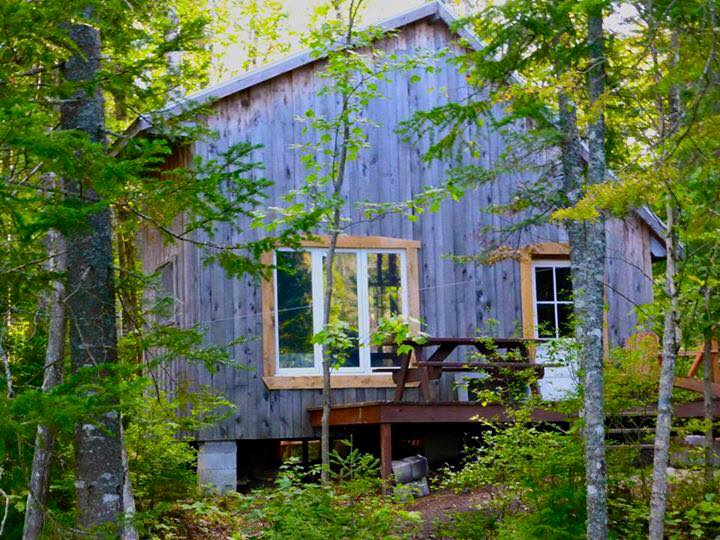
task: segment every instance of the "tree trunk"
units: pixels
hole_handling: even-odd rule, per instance
[[[117,344],[113,261],[110,212],[108,208],[98,208],[88,214],[84,223],[67,236],[67,294],[66,306],[69,324],[69,346],[73,372],[85,369],[95,370],[95,382],[101,385],[108,371],[102,369],[117,363]],[[123,475],[120,418],[118,411],[110,409],[78,426],[75,431],[76,487],[79,528],[87,530],[102,527],[118,527],[123,507]],[[65,23],[64,27],[79,50],[62,66],[62,74],[65,80],[78,86],[79,90],[61,105],[61,129],[83,131],[96,143],[104,142],[104,105],[101,89],[92,83],[99,73],[101,61],[101,42],[98,30],[87,23]],[[66,182],[67,197],[81,204],[94,204],[98,197],[91,186],[91,179],[69,178]]]
[[[4,369],[4,373],[6,384],[6,394],[8,399],[14,398],[15,396],[12,379],[12,371],[10,365],[10,359],[3,347],[2,343],[2,339],[4,336],[4,332],[0,332],[0,358],[2,358],[3,365]]]
[[[605,442],[603,321],[604,317],[604,279],[606,243],[604,218],[593,221],[586,221],[573,228],[570,236],[571,258],[573,273],[576,328],[576,336],[582,348],[582,355],[584,410],[584,426],[586,481],[587,539],[605,539],[607,535],[607,508]],[[588,184],[598,184],[605,181],[606,169],[604,116],[601,103],[604,91],[605,69],[603,19],[601,9],[594,9],[589,13],[588,24],[589,66],[588,77],[591,117],[588,133],[589,160],[588,165]]]
[[[678,284],[679,236],[678,222],[680,209],[674,195],[671,182],[667,179],[667,192],[665,197],[666,209],[666,293],[668,304],[666,310],[663,333],[662,363],[659,384],[656,428],[654,444],[653,479],[650,508],[649,536],[651,540],[662,540],[664,533],[664,522],[667,498],[667,472],[671,434],[672,412],[672,394],[675,378],[675,366],[680,343],[680,313]],[[672,84],[669,94],[669,115],[663,110],[662,103],[658,101],[658,113],[660,120],[660,143],[665,146],[678,129],[680,118],[680,85]],[[673,32],[671,39],[672,54],[670,59],[673,70],[677,67],[679,60],[679,43],[677,33]],[[664,150],[660,161],[667,159]]]
[[[705,333],[704,340],[703,363],[703,409],[705,425],[704,448],[704,480],[706,493],[711,493],[713,489],[714,471],[713,463],[715,455],[713,427],[714,420],[713,415],[713,395],[712,391],[713,375],[712,365],[713,329],[710,325]],[[710,309],[710,289],[706,288],[705,294],[706,310],[709,315]]]
[[[37,428],[23,531],[23,540],[34,540],[40,537],[44,526],[48,495],[50,466],[56,440],[56,431],[53,427],[40,425]],[[47,392],[60,384],[63,378],[63,363],[66,339],[65,288],[61,279],[54,282],[49,302],[49,323],[48,338],[45,357],[42,391]],[[64,272],[66,268],[65,261],[65,248],[62,235],[52,230],[48,236],[48,255],[50,259],[49,270],[57,272]]]
[[[330,446],[329,420],[331,409],[331,359],[323,353],[323,406],[321,420],[321,479],[323,483],[329,482],[330,462],[329,458]],[[333,276],[332,272],[341,220],[340,208],[336,206],[333,212],[330,227],[330,241],[326,258],[326,266],[325,270],[326,282],[324,300],[323,327],[327,327],[330,322],[330,311],[332,303],[333,289]],[[333,185],[332,197],[337,205],[344,182],[347,157],[347,143],[350,133],[349,119],[345,118],[342,128],[342,136],[337,168],[337,172]],[[341,115],[345,113],[347,106],[346,100],[344,100]]]
[[[671,431],[672,409],[672,394],[675,376],[675,364],[679,347],[679,301],[677,287],[677,231],[676,224],[678,209],[672,194],[667,194],[666,199],[666,292],[669,303],[664,320],[662,362],[659,385],[656,427],[654,446],[653,477],[650,510],[650,540],[662,540],[664,532],[664,519],[666,507],[667,487],[667,471]]]
[[[324,350],[322,363],[323,379],[323,403],[321,421],[321,480],[324,484],[329,482],[330,462],[329,458],[330,450],[330,440],[329,421],[332,403],[331,394],[331,360]],[[323,327],[327,327],[330,321],[330,311],[332,303],[333,289],[333,266],[336,249],[338,233],[337,229],[331,233],[331,238],[326,257],[324,306],[323,319]],[[333,221],[339,222],[339,210],[335,210]]]
[[[124,431],[121,423],[120,427],[121,431],[121,442],[123,478],[122,505],[124,517],[124,522],[121,540],[138,540],[139,537],[132,520],[135,517],[136,509],[133,490],[129,472],[129,466],[127,454],[124,441]]]
[[[119,271],[120,286],[117,290],[121,308],[120,325],[120,334],[124,336],[140,330],[142,322],[142,307],[137,285],[135,281],[137,261],[135,234],[131,216],[119,210],[116,214],[116,237]],[[124,439],[124,431],[121,424],[122,457],[123,469],[123,511],[125,519],[122,540],[137,540],[138,536],[131,519],[135,515],[136,509],[130,477]],[[129,360],[139,365],[143,362],[142,352],[138,351]]]
[[[139,331],[142,325],[142,306],[136,277],[138,273],[135,228],[130,215],[123,211],[117,211],[116,216],[116,237],[120,286],[117,291],[121,309],[120,326],[121,335],[126,336]],[[131,360],[140,365],[143,359],[142,352],[137,352]]]

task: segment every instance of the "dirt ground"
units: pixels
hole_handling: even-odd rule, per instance
[[[412,505],[410,509],[421,513],[423,517],[424,525],[423,531],[417,540],[446,540],[433,535],[434,528],[438,522],[444,522],[450,519],[452,515],[456,513],[475,510],[482,502],[488,499],[488,495],[480,491],[468,493],[458,494],[448,491],[440,491],[429,494],[429,496],[419,499]]]

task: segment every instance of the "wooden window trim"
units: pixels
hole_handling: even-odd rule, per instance
[[[294,389],[315,389],[322,388],[322,375],[277,375],[275,363],[276,354],[275,291],[274,275],[268,278],[263,278],[261,286],[262,312],[263,370],[263,381],[269,390]],[[377,236],[339,236],[337,247],[343,249],[393,249],[405,251],[407,292],[407,314],[416,321],[420,319],[418,251],[420,247],[420,241]],[[331,388],[388,388],[395,387],[391,373],[380,373],[374,374],[363,373],[359,374],[337,374],[331,376]],[[330,244],[327,236],[320,236],[315,240],[308,240],[301,243],[302,247],[326,247]],[[264,253],[260,261],[267,266],[272,266],[274,262],[274,252]],[[413,331],[418,331],[417,322],[412,322]]]
[[[521,301],[523,337],[532,340],[535,336],[535,312],[533,284],[533,261],[541,259],[558,259],[567,260],[570,256],[570,249],[568,243],[549,242],[529,245],[518,250],[518,257],[520,264]],[[606,309],[603,315],[603,337],[605,357],[609,358],[609,345],[608,314]]]
[[[533,339],[535,336],[535,313],[533,283],[533,261],[540,259],[558,259],[567,260],[570,255],[569,245],[564,243],[549,242],[525,246],[519,250],[520,274],[522,318],[523,337],[527,339]]]

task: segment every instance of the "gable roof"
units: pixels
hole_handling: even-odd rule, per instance
[[[312,63],[319,59],[309,50],[305,50],[230,79],[225,82],[204,89],[174,101],[156,113],[161,115],[174,116],[205,102],[217,101]],[[461,19],[440,0],[435,1],[411,9],[373,25],[381,29],[385,32],[398,30],[405,26],[430,18],[435,18],[443,22],[475,49],[481,49],[484,45],[473,33],[463,26],[454,26]],[[653,244],[653,257],[663,256],[664,244],[657,243],[664,240],[665,225],[655,213],[645,206],[635,210],[636,216],[647,225],[656,238]],[[126,131],[126,135],[131,137],[151,128],[152,124],[148,117],[140,115]],[[581,143],[583,158],[587,161],[589,153],[586,145]],[[617,179],[611,171],[607,171],[610,178]],[[522,82],[522,77],[516,73],[515,78]]]
[[[254,70],[232,78],[227,81],[199,91],[174,101],[164,108],[156,112],[157,114],[173,116],[204,102],[219,100],[265,82],[272,79],[319,60],[310,50],[305,50]],[[386,32],[396,30],[424,19],[436,17],[442,20],[449,26],[459,18],[444,5],[438,1],[422,5],[380,22],[374,25]],[[152,126],[147,117],[139,117],[129,130],[129,134],[133,135],[146,130]],[[463,37],[471,38],[470,34],[464,35],[458,32]]]

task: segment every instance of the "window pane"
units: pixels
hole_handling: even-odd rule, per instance
[[[175,273],[174,262],[170,261],[162,266],[160,279],[161,283],[161,294],[165,297],[169,297],[174,299],[175,291]]]
[[[538,304],[537,307],[538,329],[538,337],[543,338],[552,338],[556,337],[556,332],[555,309],[553,304]]]
[[[560,337],[572,337],[574,333],[573,314],[573,304],[558,304],[558,324]]]
[[[368,253],[368,281],[370,328],[371,333],[375,331],[380,320],[402,313],[401,264],[400,255],[389,253]],[[378,367],[398,365],[399,360],[392,347],[373,347],[371,349],[371,367]]]
[[[557,298],[558,301],[572,301],[572,291],[571,272],[570,267],[556,267],[556,276]]]
[[[279,368],[313,368],[314,360],[312,340],[313,332],[312,300],[311,257],[309,252],[277,252],[277,296],[279,351]]]
[[[536,300],[541,301],[554,301],[553,289],[554,287],[553,280],[553,267],[535,267]]]
[[[169,261],[160,268],[160,281],[156,296],[158,313],[157,316],[157,323],[165,325],[171,325],[176,323],[176,313],[175,278],[176,274],[174,261]]]
[[[333,261],[333,290],[329,322],[343,321],[350,325],[353,329],[351,336],[355,345],[348,353],[348,355],[341,367],[360,367],[358,335],[357,331],[358,325],[357,269],[356,253],[336,252]],[[323,277],[324,285],[327,286],[324,270],[327,258],[323,257]]]

